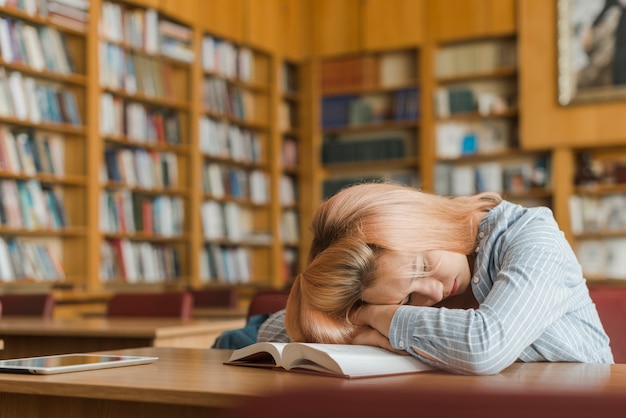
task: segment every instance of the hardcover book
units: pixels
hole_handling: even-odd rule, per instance
[[[309,373],[353,379],[358,378],[423,372],[432,370],[431,366],[411,356],[394,353],[378,347],[361,345],[323,344],[309,343],[291,343],[259,342],[233,351],[229,359],[225,364],[243,366],[262,367],[297,372]]]

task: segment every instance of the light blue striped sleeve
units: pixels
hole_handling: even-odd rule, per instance
[[[286,332],[284,319],[286,311],[282,310],[271,315],[260,327],[257,336],[257,342],[267,341],[276,342],[291,342]]]

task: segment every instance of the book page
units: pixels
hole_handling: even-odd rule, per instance
[[[263,367],[273,367],[280,366],[281,362],[281,355],[286,344],[287,343],[260,342],[233,351],[230,357],[224,364],[227,364],[245,365]]]
[[[283,367],[289,370],[299,369],[313,370],[350,378],[420,372],[433,369],[430,366],[413,357],[397,354],[377,347],[358,345],[324,344],[292,343],[283,350]]]

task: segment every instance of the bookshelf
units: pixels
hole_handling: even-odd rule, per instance
[[[7,3],[0,6],[0,147],[0,192],[2,194],[0,236],[0,281],[4,289],[19,291],[24,287],[39,289],[65,288],[84,283],[87,276],[87,267],[84,261],[87,256],[86,245],[90,219],[82,209],[86,204],[88,193],[87,168],[85,162],[88,149],[86,115],[83,110],[87,102],[87,65],[84,55],[88,43],[84,25],[71,25],[63,19],[64,10],[47,9],[54,1]],[[87,19],[89,14],[88,4],[73,11]]]
[[[517,84],[517,41],[515,36],[495,36],[460,42],[441,43],[435,51],[434,73],[436,84],[434,94],[435,138],[435,192],[444,195],[469,195],[484,191],[497,191],[507,199],[531,206],[540,205],[552,206],[551,177],[551,153],[547,150],[527,151],[521,149],[518,131],[519,119]]]
[[[420,111],[419,54],[417,49],[412,48],[334,57],[322,60],[320,66],[320,112],[321,138],[320,152],[323,171],[321,176],[323,198],[328,197],[347,185],[366,180],[389,179],[416,186],[420,184]]]
[[[280,234],[282,246],[281,252],[282,274],[283,286],[289,285],[298,273],[304,253],[301,241],[302,219],[303,210],[300,206],[301,202],[300,195],[302,189],[303,169],[301,162],[302,154],[302,117],[301,113],[303,97],[301,93],[302,85],[302,72],[297,63],[285,59],[281,64],[278,85],[280,90],[277,126],[280,134],[280,167],[278,193],[281,208],[280,225]]]
[[[569,198],[570,227],[573,235],[574,247],[586,278],[592,283],[623,282],[626,278],[626,264],[623,256],[626,245],[626,219],[623,209],[626,205],[626,148],[617,146],[577,149],[574,154],[575,168],[573,179],[573,192]]]
[[[274,234],[276,222],[271,205],[273,192],[270,153],[272,149],[272,129],[271,112],[273,58],[268,53],[210,33],[203,33],[201,42],[202,84],[201,96],[202,110],[199,118],[198,140],[201,157],[202,196],[199,213],[202,221],[203,234],[199,262],[199,286],[214,286],[233,285],[243,287],[272,287],[276,279],[274,257],[276,249]]]
[[[194,57],[192,28],[172,19],[153,8],[122,1],[102,1],[100,8],[98,51],[99,89],[99,134],[102,139],[102,148],[99,177],[98,215],[100,238],[99,278],[104,288],[114,290],[122,286],[133,286],[161,288],[186,286],[190,279],[189,261],[192,257],[189,236],[190,201],[192,192],[189,188],[192,147],[191,132],[191,80]]]

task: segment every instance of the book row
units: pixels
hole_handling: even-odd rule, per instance
[[[297,109],[295,104],[290,102],[286,100],[282,100],[280,104],[278,110],[278,128],[281,132],[285,132],[294,129],[298,128],[297,113]]]
[[[442,195],[465,196],[487,191],[500,193],[519,194],[526,193],[533,188],[548,188],[550,184],[550,170],[547,156],[500,162],[486,162],[475,164],[436,164],[436,171],[435,192]]]
[[[515,124],[511,121],[504,119],[494,119],[486,121],[448,121],[437,124],[435,134],[435,140],[436,154],[437,158],[458,158],[462,156],[502,152],[507,150],[514,149],[517,143]]]
[[[167,144],[176,145],[181,143],[180,122],[181,113],[173,110],[166,110],[160,107],[148,105],[116,96],[105,92],[101,95],[100,106],[100,133],[105,136],[121,137],[134,142],[149,144]]]
[[[28,66],[37,71],[48,71],[69,74],[75,71],[73,62],[66,48],[65,36],[54,27],[46,26],[37,26],[26,23],[22,20],[0,17],[0,51],[2,59],[5,63],[14,63]]]
[[[203,92],[202,90],[203,103],[207,111],[216,114],[226,116],[242,121],[254,121],[255,113],[255,99],[253,93],[231,84],[226,80],[214,77],[205,77],[203,84]]]
[[[253,214],[251,209],[241,207],[238,203],[232,202],[219,202],[212,200],[206,200],[202,203],[201,214],[204,238],[207,240],[221,240],[225,239],[234,242],[242,242],[253,237]]]
[[[37,174],[49,174],[60,177],[65,174],[65,145],[63,139],[57,135],[38,132],[34,133],[30,130],[25,131],[20,129],[13,130],[6,126],[0,126],[0,170],[10,173],[33,176]]]
[[[516,94],[511,92],[513,85],[506,86],[494,83],[489,86],[471,87],[460,86],[448,88],[438,88],[435,92],[435,112],[438,117],[443,118],[449,117],[457,114],[477,112],[484,116],[501,114],[515,108],[517,100]]]
[[[238,246],[226,246],[214,244],[205,244],[202,250],[200,260],[200,277],[204,283],[226,283],[230,284],[245,283],[249,283],[251,278],[250,265],[250,257],[248,249]]]
[[[230,41],[206,35],[203,37],[201,46],[202,52],[202,66],[204,71],[208,73],[213,73],[226,78],[248,82],[252,81],[254,76],[254,60],[252,51],[248,48],[236,45]]]
[[[579,240],[575,246],[575,252],[583,270],[584,275],[588,279],[597,279],[602,280],[609,279],[626,280],[626,257],[623,256],[626,252],[626,238],[616,237],[605,239],[589,239]]]
[[[173,59],[185,62],[192,62],[195,58],[192,46],[192,32],[190,28],[160,17],[155,9],[128,8],[120,3],[108,2],[102,2],[100,25],[103,38],[112,42],[122,44],[149,54],[161,54]]]
[[[298,191],[296,179],[292,176],[287,174],[282,174],[279,181],[279,200],[282,206],[286,206],[295,205],[298,200]]]
[[[322,147],[322,163],[327,164],[368,161],[399,159],[407,156],[407,147],[403,138],[396,137],[382,138],[359,140],[343,141],[332,139],[325,140]]]
[[[292,137],[287,136],[283,136],[282,143],[282,150],[281,155],[283,168],[293,170],[298,168],[299,162],[299,149],[298,140]]]
[[[295,210],[287,209],[282,212],[281,217],[281,230],[281,239],[285,242],[295,244],[299,242],[299,219],[298,214]]]
[[[163,237],[174,237],[182,235],[184,224],[184,206],[183,199],[179,197],[164,196],[160,195],[154,196],[123,190],[107,190],[100,194],[100,214],[99,219],[101,232],[110,234],[125,233],[136,233],[140,232],[146,235],[157,235]]]
[[[16,229],[26,229],[30,230],[43,229],[60,229],[68,226],[69,222],[65,206],[62,190],[57,186],[42,183],[35,179],[25,180],[18,180],[2,179],[0,183],[0,218],[1,224]]]
[[[435,59],[435,74],[440,78],[451,77],[489,72],[499,69],[508,69],[517,67],[517,43],[513,40],[505,40],[498,42],[491,41],[477,42],[470,44],[463,44],[448,46],[438,49]]]
[[[415,83],[417,79],[417,56],[409,51],[398,51],[376,55],[370,55],[346,57],[323,61],[321,69],[321,87],[323,92],[329,92],[335,90],[400,86],[404,86]]]
[[[570,223],[572,231],[576,234],[588,232],[626,232],[626,194],[620,192],[619,194],[601,195],[580,195],[578,194],[570,196],[569,202]]]
[[[161,152],[154,150],[148,150],[141,148],[108,148],[104,154],[104,166],[106,173],[106,179],[111,182],[121,183],[130,187],[139,187],[145,189],[165,189],[178,187],[179,183],[178,162],[176,153],[170,152]]]
[[[203,171],[203,191],[208,194],[213,198],[220,199],[227,197],[238,200],[248,200],[254,204],[266,204],[269,200],[269,182],[267,173],[257,169],[251,170],[227,166],[216,163],[205,163]]]
[[[45,16],[52,16],[56,13],[63,14],[69,14],[82,12],[87,14],[90,4],[89,0],[0,0],[0,7],[5,7],[9,9],[16,9],[22,11],[30,16],[36,15]],[[61,9],[63,13],[59,12]]]
[[[99,51],[100,55],[100,82],[103,87],[115,90],[122,90],[131,96],[138,93],[148,97],[175,99],[179,93],[174,88],[172,64],[157,58],[129,51],[118,45],[100,41]]]
[[[262,141],[257,133],[248,129],[233,125],[227,122],[207,117],[201,117],[199,123],[199,144],[201,152],[207,156],[230,159],[236,162],[251,163],[260,163],[264,160],[262,146]]]
[[[13,71],[7,75],[4,67],[0,67],[0,117],[12,117],[34,123],[64,123],[78,126],[82,126],[82,118],[78,106],[75,92],[58,84],[43,82],[30,77],[24,77],[21,72]]]
[[[65,277],[65,272],[61,263],[60,257],[50,243],[32,241],[15,238],[6,239],[0,236],[0,281],[6,282],[31,280],[44,281],[62,281]]]
[[[120,281],[127,283],[160,283],[177,280],[181,276],[180,261],[180,252],[175,246],[158,244],[146,242],[136,242],[125,239],[103,240],[101,247],[101,257],[100,272],[102,280],[111,282]]]
[[[322,127],[326,129],[351,126],[389,121],[415,121],[420,117],[419,102],[419,89],[407,89],[397,90],[392,94],[346,95],[326,97],[322,98]]]

